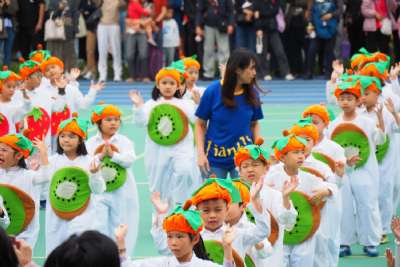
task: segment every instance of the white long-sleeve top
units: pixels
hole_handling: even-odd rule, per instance
[[[270,215],[264,210],[262,214],[260,214],[253,209],[250,204],[249,208],[253,215],[256,223],[250,226],[243,229],[235,227],[235,238],[232,244],[233,249],[239,254],[242,259],[244,259],[247,251],[252,247],[266,238],[267,238],[270,233]],[[171,253],[167,245],[167,240],[165,232],[162,229],[160,224],[162,220],[159,218],[154,218],[152,227],[151,232],[155,245],[158,250],[160,254],[166,255],[170,255]],[[224,229],[225,225],[223,225],[215,231],[211,231],[205,228],[203,230],[201,233],[203,240],[216,240],[221,241],[224,233]]]
[[[123,135],[117,133],[108,140],[109,144],[116,146],[120,152],[114,152],[111,160],[117,164],[125,168],[130,168],[135,160],[136,156],[134,147],[133,142]],[[98,133],[89,139],[86,144],[87,149],[89,154],[94,156],[98,162],[100,161],[98,156],[94,155],[95,151],[99,146],[104,144],[104,141],[100,133]]]
[[[25,98],[19,99],[18,100],[13,98],[10,102],[2,103],[0,103],[0,113],[2,113],[6,118],[9,124],[9,133],[14,134],[12,133],[16,133],[15,124],[16,123],[22,119],[25,114],[29,112],[32,108],[30,100]]]
[[[17,236],[17,239],[21,239],[26,241],[30,246],[34,247],[36,243],[40,228],[39,223],[39,209],[40,189],[36,181],[42,174],[38,171],[34,171],[21,168],[17,166],[6,170],[1,168],[0,173],[0,183],[8,184],[16,187],[23,191],[30,196],[33,200],[35,204],[35,214],[32,221],[24,231]]]
[[[164,257],[151,258],[140,260],[130,261],[132,260],[126,260],[122,262],[122,267],[221,267],[221,265],[216,264],[211,261],[205,260],[199,258],[193,253],[192,259],[188,262],[180,263],[174,256]],[[223,267],[232,267],[235,265],[229,262],[224,262]]]
[[[94,89],[90,88],[87,94],[85,96],[79,89],[79,83],[77,82],[71,82],[66,86],[65,91],[66,103],[67,105],[70,109],[71,113],[76,112],[80,110],[86,110],[90,108],[93,104],[95,101],[98,91]]]

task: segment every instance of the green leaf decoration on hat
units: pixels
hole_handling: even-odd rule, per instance
[[[295,124],[303,128],[307,126],[312,125],[312,119],[311,117],[308,117],[301,119]]]
[[[244,148],[248,150],[250,155],[252,159],[256,160],[260,158],[260,154],[261,155],[266,159],[268,159],[268,155],[269,155],[266,149],[265,148],[255,144],[251,144],[251,145],[244,146],[246,147]]]
[[[233,177],[232,182],[239,182],[243,184],[245,186],[250,190],[251,186],[250,184],[244,181],[239,178],[234,178]]]
[[[5,80],[9,78],[12,74],[12,71],[8,70],[4,70],[6,71],[0,71],[0,80]]]
[[[291,138],[295,138],[304,145],[306,146],[307,145],[307,141],[305,139],[295,135],[291,134],[289,135],[284,137],[277,140],[273,143],[272,148],[276,148],[280,151],[282,151],[288,144]]]
[[[90,123],[88,120],[84,119],[82,119],[78,117],[79,118],[72,118],[62,121],[59,126],[62,130],[63,129],[70,123],[74,121],[76,121],[77,124],[80,129],[87,135],[88,128]]]
[[[372,76],[354,75],[353,74],[353,79],[359,81],[360,81],[361,87],[361,91],[363,95],[364,93],[364,91],[370,86],[374,83],[379,90],[382,91],[382,86],[380,80],[377,78]]]
[[[46,60],[50,58],[51,56],[51,52],[48,50],[36,50],[32,51],[29,55],[29,58],[32,58],[35,54],[39,53],[43,54],[43,59]]]
[[[106,104],[100,104],[102,105],[97,105],[94,107],[93,112],[94,112],[98,115],[101,115],[104,110],[107,106]]]
[[[329,120],[331,121],[335,120],[336,116],[331,108],[327,107],[328,117],[329,115]]]
[[[203,224],[203,222],[200,215],[200,212],[196,210],[184,210],[181,205],[177,205],[175,209],[173,211],[168,217],[172,216],[173,215],[181,214],[186,220],[194,231],[198,231],[198,230]]]
[[[35,107],[32,109],[33,110],[26,115],[31,116],[32,116],[35,122],[36,122],[40,119],[42,118],[43,114],[43,113],[39,108]]]
[[[180,60],[172,62],[170,66],[166,67],[166,69],[171,70],[176,70],[181,73],[185,73],[185,68],[183,60]]]
[[[191,195],[193,196],[195,195],[202,189],[206,186],[207,186],[213,183],[216,183],[221,187],[225,189],[230,193],[232,200],[233,203],[239,203],[241,202],[241,198],[239,190],[234,186],[231,179],[210,178],[209,178],[205,180],[205,181],[200,188],[199,188]]]
[[[33,151],[34,151],[32,143],[30,140],[21,134],[16,134],[16,137],[19,139],[17,143],[16,141],[16,145],[22,149],[23,150],[27,150],[29,151],[29,155],[32,155]]]
[[[31,60],[26,60],[28,61],[25,61],[19,65],[19,70],[20,70],[26,67],[27,68],[32,69],[40,64],[35,61]]]
[[[382,61],[380,62],[374,62],[368,63],[362,68],[365,68],[371,65],[374,65],[380,74],[382,74],[388,69],[390,65],[390,61],[382,62]]]

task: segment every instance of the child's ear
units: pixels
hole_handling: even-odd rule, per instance
[[[193,239],[192,242],[193,246],[194,245],[198,243],[200,239],[200,234],[196,234]]]

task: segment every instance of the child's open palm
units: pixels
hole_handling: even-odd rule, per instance
[[[90,89],[97,90],[95,91],[100,91],[104,89],[105,87],[105,82],[101,81],[97,83],[94,83],[92,80],[90,84]]]
[[[78,68],[72,68],[70,71],[70,75],[69,80],[72,81],[76,81],[79,77],[81,73],[80,69]]]
[[[223,236],[222,238],[222,242],[225,247],[229,247],[233,245],[232,244],[235,238],[235,234],[234,227],[229,225],[227,225],[224,230]]]
[[[392,220],[391,224],[391,228],[394,235],[397,240],[400,240],[400,217],[394,217]]]
[[[283,186],[282,191],[283,196],[287,196],[296,189],[299,183],[299,178],[296,176],[292,176],[290,179],[290,180],[285,181]]]
[[[131,100],[136,107],[139,107],[143,105],[144,103],[143,97],[141,95],[139,91],[135,90],[131,90],[130,92],[129,90],[129,96]]]

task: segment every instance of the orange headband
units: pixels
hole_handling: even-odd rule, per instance
[[[192,67],[197,68],[195,69],[200,70],[201,67],[199,62],[195,59],[191,57],[187,57],[187,58],[182,59],[186,70]]]
[[[302,115],[303,118],[308,117],[312,115],[314,115],[318,116],[323,120],[326,125],[328,125],[330,121],[329,116],[329,114],[326,107],[322,105],[311,105],[305,109]]]
[[[264,142],[263,138],[258,138],[253,145],[249,145],[244,147],[240,147],[238,151],[235,155],[234,160],[235,166],[240,167],[241,163],[246,160],[251,158],[252,159],[256,160],[258,159],[262,161],[266,164],[268,164],[268,160],[266,158],[263,154],[267,155],[267,152],[261,147],[260,147]],[[251,151],[249,150],[257,150],[258,154],[258,158],[253,158],[251,155]]]
[[[107,117],[112,116],[120,117],[122,113],[121,112],[117,106],[109,104],[107,105],[100,104],[102,105],[97,105],[92,113],[92,115],[91,119],[92,123],[96,123],[101,120]]]
[[[202,225],[196,232],[192,227],[187,221],[185,217],[181,214],[174,214],[164,219],[163,224],[163,229],[167,232],[177,231],[178,232],[183,232],[195,235],[201,232],[203,228]]]
[[[291,134],[293,134],[299,136],[306,136],[312,138],[315,144],[318,142],[319,136],[318,130],[316,126],[312,124],[307,125],[303,126],[296,124],[289,130],[290,135]]]
[[[63,69],[64,69],[64,64],[59,58],[55,57],[51,56],[53,57],[51,57],[40,64],[40,68],[43,74],[46,70],[46,69],[49,65],[53,65],[53,64],[57,65]]]
[[[279,150],[277,146],[274,147],[274,150],[275,156],[277,160],[281,160],[282,156],[283,156],[289,152],[291,151],[298,150],[304,150],[305,148],[305,144],[304,144],[297,139],[296,136],[290,136],[288,142],[283,149]]]
[[[234,180],[233,183],[234,186],[239,190],[241,198],[241,202],[246,206],[250,201],[250,192],[249,187],[240,180]]]
[[[162,68],[157,74],[155,78],[156,82],[156,85],[158,85],[159,81],[164,78],[166,77],[170,77],[176,81],[179,86],[180,82],[181,74],[176,69],[172,69]]]
[[[228,190],[220,186],[215,182],[205,186],[201,189],[186,202],[185,205],[184,209],[188,209],[191,205],[197,206],[200,203],[208,200],[215,199],[222,199],[226,201],[229,205],[232,201],[232,198]]]

